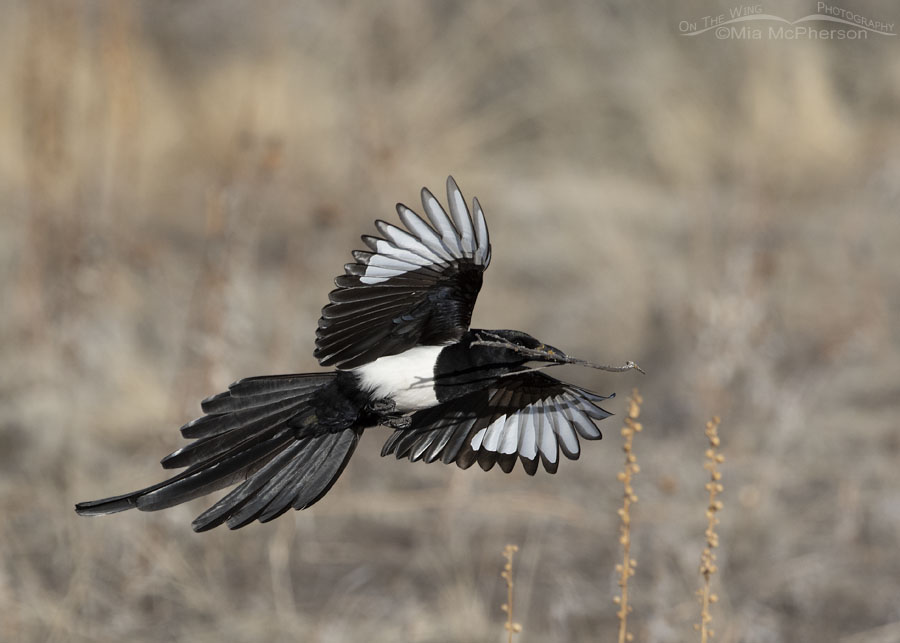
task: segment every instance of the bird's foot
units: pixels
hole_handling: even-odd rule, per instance
[[[411,417],[398,412],[396,402],[391,397],[370,402],[366,408],[376,416],[378,423],[385,426],[396,429],[403,429],[408,428],[411,424]]]
[[[380,415],[384,415],[396,413],[397,409],[396,403],[393,399],[385,398],[384,399],[376,400],[369,403],[368,407],[370,411]]]
[[[381,424],[390,428],[397,429],[406,429],[410,427],[412,422],[411,416],[396,415],[392,416],[383,417],[380,421]]]

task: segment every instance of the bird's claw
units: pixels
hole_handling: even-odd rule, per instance
[[[408,428],[411,424],[411,417],[398,412],[396,403],[391,397],[369,402],[368,409],[372,412],[377,415],[379,424],[396,429],[403,429]]]
[[[410,427],[412,422],[411,416],[396,416],[383,418],[380,422],[383,425],[395,429],[406,429]]]
[[[377,400],[370,402],[369,409],[375,413],[383,415],[395,413],[397,408],[394,399],[386,398],[385,399]]]

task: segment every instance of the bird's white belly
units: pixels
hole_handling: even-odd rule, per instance
[[[372,392],[376,399],[390,398],[396,403],[398,412],[408,412],[431,407],[438,403],[434,390],[434,367],[439,353],[443,350],[443,346],[418,346],[396,355],[382,357],[372,362],[354,369],[360,379],[360,385],[364,390]]]

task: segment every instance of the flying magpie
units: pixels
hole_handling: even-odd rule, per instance
[[[622,367],[602,367],[573,358],[521,331],[469,329],[472,311],[492,254],[484,214],[476,198],[471,213],[453,177],[447,178],[448,213],[427,188],[420,195],[427,221],[401,203],[395,207],[406,230],[380,220],[374,223],[381,236],[362,236],[368,250],[352,252],[355,262],[347,264],[319,318],[314,355],[322,366],[336,367],[330,372],[251,377],[234,382],[228,390],[201,401],[203,416],[182,426],[181,434],[194,441],[162,459],[164,469],[186,468],[166,481],[125,495],[76,504],[80,515],[108,514],[134,508],[147,512],[164,509],[230,486],[238,485],[193,522],[195,532],[225,524],[232,529],[274,519],[290,509],[305,509],[320,500],[341,474],[365,429],[381,424],[394,429],[381,452],[416,461],[454,463],[464,470],[477,462],[486,471],[496,465],[510,473],[518,459],[530,476],[541,466],[553,474],[562,455],[573,460],[580,456],[579,437],[590,441],[602,438],[595,422],[611,415],[598,405],[607,398],[539,372],[548,365],[574,363],[617,371],[639,368],[631,362]]]

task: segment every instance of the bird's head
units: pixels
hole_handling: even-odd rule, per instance
[[[502,365],[516,370],[528,362],[542,362],[548,365],[570,364],[593,368],[610,372],[623,372],[634,369],[643,374],[645,373],[635,362],[629,361],[622,366],[611,366],[598,364],[568,355],[556,347],[541,342],[532,336],[520,331],[506,330],[474,330],[470,330],[470,341],[464,345],[470,354],[474,352],[478,355],[474,361],[483,365]]]
[[[567,355],[559,349],[543,342],[524,332],[512,330],[480,330],[474,332],[473,347],[489,355],[492,361],[506,364],[519,365],[534,361],[556,363],[566,363],[568,359]]]

